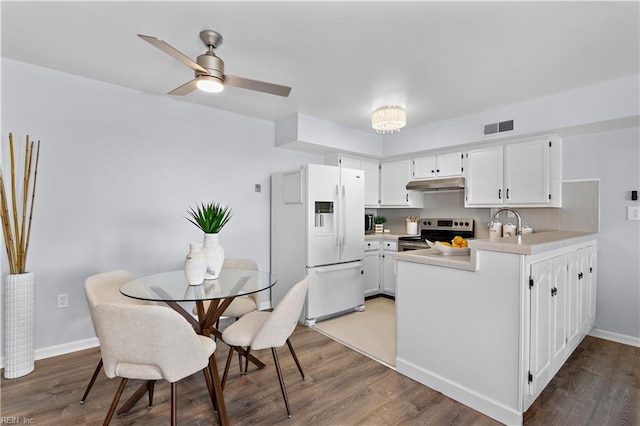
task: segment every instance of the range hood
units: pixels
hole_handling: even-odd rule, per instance
[[[431,179],[410,181],[406,186],[407,190],[429,191],[448,190],[459,190],[464,188],[465,181],[464,177],[452,177],[450,178]]]

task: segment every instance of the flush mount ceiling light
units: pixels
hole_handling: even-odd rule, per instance
[[[372,127],[379,133],[388,133],[397,132],[406,125],[406,113],[405,109],[399,106],[390,105],[388,106],[384,106],[377,109],[372,112]]]
[[[196,78],[196,87],[200,90],[210,93],[216,93],[221,92],[224,88],[223,84],[218,78],[211,76],[205,75],[201,75]]]

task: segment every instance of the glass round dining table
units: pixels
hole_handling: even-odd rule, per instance
[[[266,290],[276,284],[277,280],[275,276],[269,272],[249,269],[222,268],[218,278],[214,280],[205,280],[201,285],[189,285],[183,270],[160,273],[137,278],[127,282],[121,286],[120,291],[124,296],[146,301],[163,302],[172,308],[186,319],[198,334],[222,338],[221,332],[214,326],[235,297],[246,295]],[[206,383],[212,392],[214,388],[221,424],[227,424],[228,420],[217,368],[213,368],[212,376],[213,383]],[[198,317],[197,319],[183,308],[181,302],[195,302]],[[260,368],[264,368],[265,364],[250,354],[248,360]],[[236,349],[242,356],[247,356],[246,351],[240,347]],[[209,301],[208,307],[205,311],[205,301]]]

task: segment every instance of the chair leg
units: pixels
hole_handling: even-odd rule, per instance
[[[103,365],[103,363],[102,358],[101,358],[94,372],[86,390],[80,402],[80,404],[84,404],[85,401],[97,377]]]
[[[233,353],[234,347],[230,346],[228,355],[223,375],[221,382],[221,386],[223,390],[224,388],[228,374],[229,369],[232,357],[233,357]]]
[[[299,371],[303,380],[305,380],[305,376],[303,370],[299,361],[292,345],[289,338],[286,342],[293,357]]]
[[[248,373],[248,368],[250,351],[251,347],[249,346],[248,345],[245,356],[246,358],[245,362],[244,375],[247,375]]]
[[[205,377],[208,377],[208,380],[212,380],[212,372],[211,367],[212,361],[210,358],[209,364],[202,370],[205,375]],[[216,414],[218,413],[217,404],[214,392],[212,388],[212,392],[210,392],[210,398],[212,402],[212,403],[215,415]]]
[[[177,407],[176,409],[177,403],[177,382],[172,382],[171,385],[171,426],[175,426],[176,424],[176,417],[177,417],[176,413]]]
[[[291,414],[287,395],[284,381],[277,354],[276,348],[271,348],[279,380],[280,385],[284,400],[287,412],[289,418],[291,418]]]
[[[208,368],[206,368],[202,370],[204,375],[205,380],[210,397],[212,398],[214,397],[213,390],[213,386],[210,371],[208,371]]]
[[[109,425],[115,411],[117,405],[126,385],[128,380],[127,378],[123,378],[117,390],[107,415],[103,423],[103,426]]]
[[[151,380],[147,382],[148,398],[149,403],[148,405],[148,409],[151,409],[153,405],[153,400],[154,390],[155,380]]]

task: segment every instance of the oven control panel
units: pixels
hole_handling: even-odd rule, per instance
[[[474,226],[474,220],[470,218],[421,218],[421,230],[454,231],[462,231],[473,232]]]

